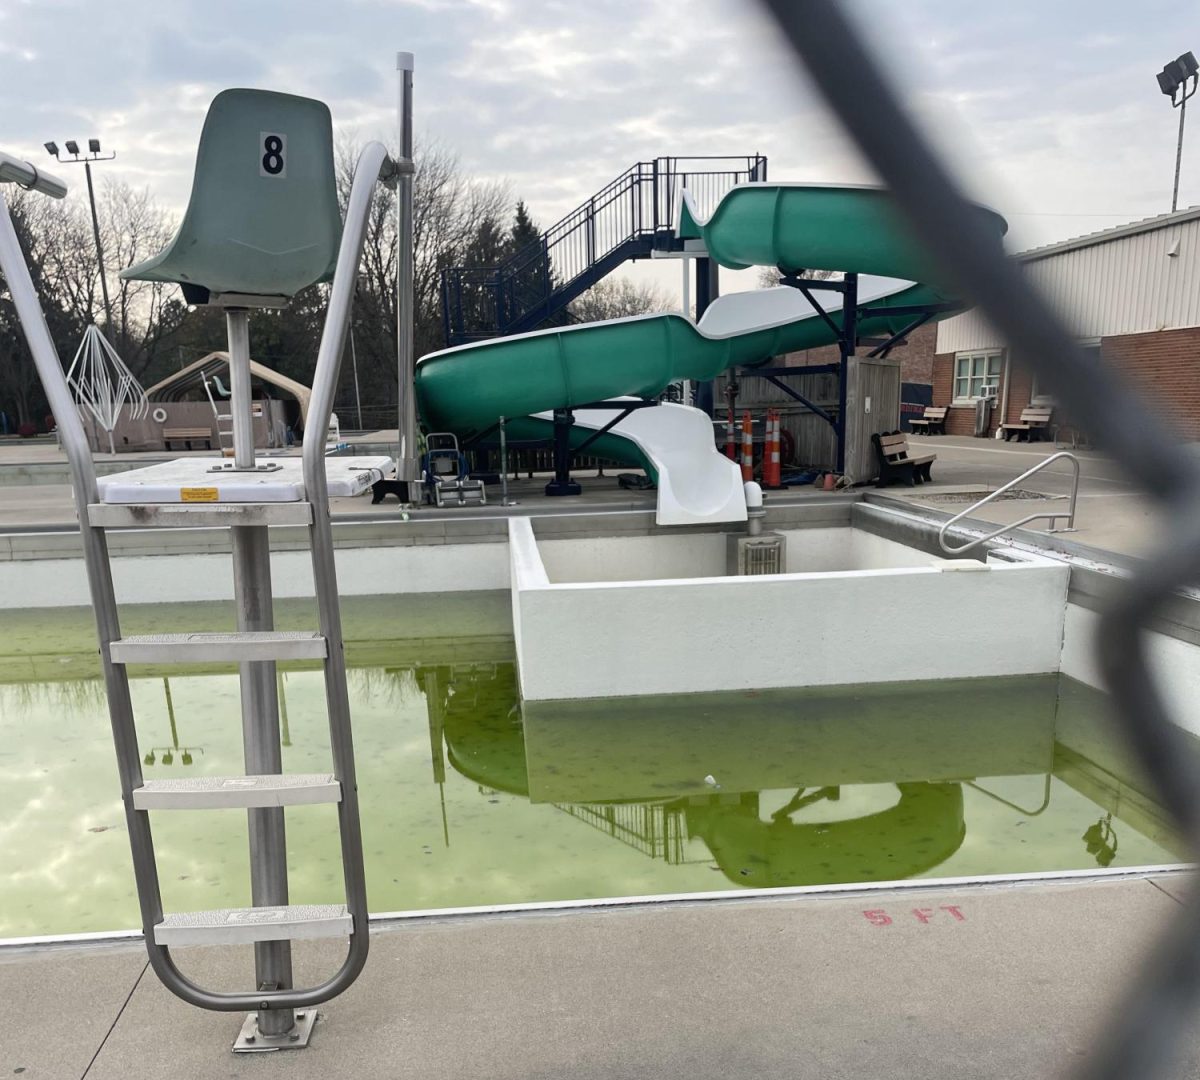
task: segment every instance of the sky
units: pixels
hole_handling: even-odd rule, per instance
[[[119,155],[102,173],[150,190],[177,212],[185,206],[199,133],[210,98],[226,86],[261,86],[326,100],[340,133],[395,142],[396,49],[415,53],[415,132],[453,150],[471,175],[505,181],[546,227],[636,161],[665,156],[767,154],[771,179],[864,182],[873,177],[752,0],[571,0],[212,0],[200,6],[168,0],[0,0],[0,148],[45,163],[44,141],[98,137]],[[1200,52],[1200,5],[1156,0],[1004,0],[846,0],[911,109],[949,157],[973,195],[999,208],[1010,221],[1009,247],[1019,250],[1169,210],[1179,113],[1159,91],[1154,76],[1164,63],[1189,49]],[[1180,205],[1200,204],[1200,98],[1197,94],[1193,130],[1185,144]]]

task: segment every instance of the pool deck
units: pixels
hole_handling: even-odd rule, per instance
[[[552,912],[401,920],[376,926],[366,972],[344,996],[324,1006],[310,1047],[302,1051],[237,1056],[229,1051],[241,1017],[197,1011],[173,998],[147,969],[140,943],[0,952],[0,1075],[42,1080],[168,1077],[392,1078],[402,1075],[443,1080],[559,1078],[821,1078],[998,1078],[1059,1076],[1077,1066],[1104,1027],[1116,992],[1136,968],[1142,949],[1177,907],[1189,874],[1163,876],[947,888],[912,888],[801,898],[762,897]],[[248,975],[247,952],[212,949],[181,953],[184,968],[207,983],[231,988]],[[338,963],[340,946],[319,942],[298,953],[297,976],[315,977]],[[1185,1036],[1180,1076],[1200,1072],[1200,1035],[1192,1026]]]
[[[886,495],[943,513],[954,514],[967,507],[970,501],[944,501],[968,493],[980,496],[1009,481],[1056,451],[1050,443],[1016,444],[954,436],[919,438],[919,448],[937,453],[932,484],[910,489],[898,485],[887,488]],[[1140,494],[1110,459],[1095,451],[1076,451],[1082,467],[1076,530],[1069,538],[1086,546],[1123,555],[1141,555],[1160,531],[1160,520],[1148,500]],[[76,519],[67,482],[46,482],[28,478],[29,469],[65,468],[65,459],[51,442],[33,445],[7,439],[0,442],[0,533],[73,528]],[[417,509],[415,516],[436,514],[461,517],[654,509],[656,493],[620,489],[613,469],[601,478],[589,469],[575,473],[584,490],[580,497],[550,499],[542,494],[547,477],[523,478],[510,484],[510,495],[518,501],[516,507],[501,508],[499,485],[489,486],[489,505],[483,508]],[[1008,524],[1030,513],[1061,507],[1070,488],[1069,467],[1065,462],[1037,475],[1021,487],[1044,497],[998,501],[972,516],[979,520]],[[390,496],[378,506],[361,497],[330,500],[334,519],[385,520],[399,516],[396,500]],[[874,487],[858,488],[848,492],[816,493],[810,486],[768,493],[768,506],[815,498],[822,500],[860,499]],[[98,463],[136,468],[163,455],[97,455]],[[362,445],[374,450],[385,444],[370,434]],[[25,477],[18,483],[6,482],[5,475]]]

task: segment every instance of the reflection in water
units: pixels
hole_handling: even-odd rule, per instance
[[[557,703],[520,706],[511,664],[427,667],[416,674],[426,698],[435,781],[444,786],[443,743],[449,764],[486,794],[503,792],[549,806],[654,860],[674,865],[709,863],[736,886],[767,887],[903,879],[931,872],[960,850],[967,833],[963,785],[1024,821],[1048,811],[1056,763],[1073,776],[1090,770],[1093,799],[1107,781],[1112,801],[1120,802],[1155,840],[1163,840],[1163,825],[1150,799],[1131,806],[1128,781],[1055,743],[1062,702],[1057,677],[993,681],[984,694],[980,682],[828,691]],[[1022,805],[976,781],[980,777],[1037,777],[1042,796],[1038,805]],[[1107,867],[1117,854],[1110,813],[1082,834],[1086,852]]]
[[[169,746],[151,746],[145,754],[143,764],[148,767],[156,765],[156,759],[162,766],[171,766],[178,755],[182,766],[193,765],[195,754],[204,754],[204,746],[180,746],[176,716],[169,678],[163,676],[162,681],[171,741]]]
[[[788,815],[773,815],[765,822],[759,814],[760,793],[743,793],[736,803],[723,802],[720,796],[709,796],[707,804],[685,808],[689,833],[703,839],[725,876],[733,883],[753,887],[786,886],[901,879],[916,876],[938,866],[957,850],[965,837],[962,788],[959,783],[898,783],[899,801],[891,808],[861,817],[815,823],[797,823]]]
[[[1160,864],[1178,860],[1166,819],[1104,723],[1103,697],[1068,680],[1047,677],[812,691],[745,693],[519,705],[509,647],[454,637],[418,644],[391,641],[379,631],[349,675],[371,910],[391,911],[785,885]],[[0,662],[0,936],[130,928],[138,918],[102,685],[47,654],[34,681],[5,683]],[[231,775],[243,770],[238,683],[232,669],[149,672],[130,681],[147,779]],[[249,903],[245,815],[179,812],[152,816],[165,904],[178,912]],[[289,864],[293,902],[322,903],[340,900],[342,871],[332,807],[289,809]],[[328,723],[320,671],[291,666],[279,675],[285,770],[298,773],[329,769]]]
[[[1098,865],[1102,867],[1109,867],[1117,855],[1118,839],[1111,823],[1112,816],[1110,812],[1086,830],[1083,835],[1088,853],[1094,856]]]

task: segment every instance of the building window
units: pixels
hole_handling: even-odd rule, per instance
[[[955,370],[954,397],[955,402],[969,402],[984,395],[984,386],[997,387],[1000,381],[1003,353],[998,350],[984,352],[956,354]]]
[[[1058,402],[1049,392],[1040,386],[1038,377],[1035,373],[1032,380],[1031,397],[1031,404],[1055,406]],[[1095,338],[1081,340],[1077,343],[1084,354],[1098,365],[1101,358],[1101,348],[1100,339]]]

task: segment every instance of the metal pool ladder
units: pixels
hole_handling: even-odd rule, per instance
[[[69,459],[118,765],[145,940],[151,966],[169,990],[196,1007],[249,1013],[234,1050],[288,1049],[305,1046],[316,1017],[315,1006],[343,992],[365,965],[368,947],[368,911],[345,661],[329,510],[324,437],[329,422],[367,222],[376,181],[391,182],[409,163],[394,164],[380,143],[370,143],[357,164],[344,224],[337,218],[326,259],[336,256],[336,269],[320,346],[303,450],[303,490],[284,502],[223,502],[219,488],[253,473],[269,477],[274,465],[255,464],[250,409],[248,308],[257,297],[246,295],[227,305],[236,462],[220,466],[203,487],[181,489],[180,502],[121,505],[102,502],[88,442],[49,332],[4,199],[0,194],[0,262]],[[236,632],[122,635],[106,536],[110,528],[229,527],[233,552]],[[128,674],[128,664],[209,664],[239,664],[245,776],[144,780]],[[150,812],[212,809],[245,808],[248,818],[252,907],[164,914]],[[276,660],[322,662],[333,769],[319,774],[284,774],[279,734]],[[345,903],[313,905],[289,904],[284,807],[320,803],[337,805]],[[308,526],[319,627],[307,632],[274,629],[268,532],[268,525]],[[233,993],[208,990],[180,972],[169,950],[175,945],[254,944],[256,988]],[[330,937],[349,939],[341,969],[316,987],[293,987],[290,941]],[[298,159],[307,133],[301,120],[271,113],[272,102],[247,101],[238,118],[255,132],[287,130]],[[0,182],[10,181],[61,199],[66,186],[27,163],[0,153]],[[188,491],[204,501],[187,502]]]
[[[1051,520],[1052,526],[1048,532],[1074,531],[1074,522],[1080,475],[1080,465],[1076,456],[1069,452],[1055,453],[945,522],[939,530],[938,541],[942,549],[950,554],[959,554],[967,551],[998,536],[1036,520]],[[995,531],[974,539],[962,546],[952,547],[947,543],[946,533],[953,525],[1045,468],[1059,459],[1068,459],[1073,467],[1073,481],[1068,508],[1065,513],[1044,512],[1031,514],[1016,522],[1003,525]],[[1068,523],[1061,529],[1053,528],[1053,522],[1064,517]]]

